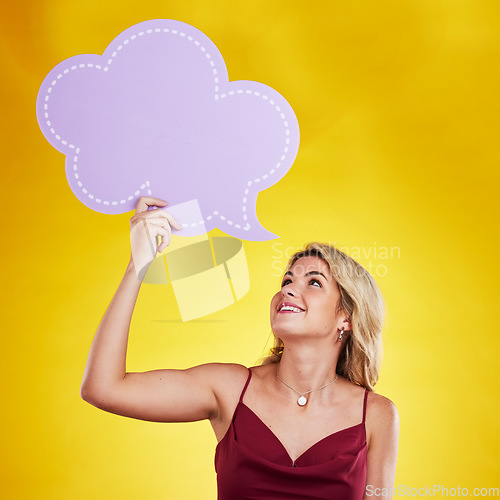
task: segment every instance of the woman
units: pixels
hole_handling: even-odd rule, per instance
[[[95,335],[86,364],[81,390],[83,399],[101,409],[128,417],[159,422],[184,422],[209,419],[217,437],[216,462],[219,499],[339,499],[344,500],[375,496],[391,497],[396,465],[398,430],[397,410],[389,400],[372,392],[378,375],[383,308],[379,292],[371,276],[361,266],[344,254],[326,245],[313,245],[292,257],[280,289],[271,300],[271,327],[276,340],[271,356],[261,365],[250,369],[238,364],[211,363],[184,370],[158,370],[142,373],[126,373],[126,355],[129,327],[144,268],[144,257],[149,246],[147,231],[136,230],[147,225],[151,235],[162,237],[157,250],[162,251],[169,243],[172,226],[179,229],[179,223],[161,209],[147,211],[150,206],[164,207],[167,203],[156,198],[142,197],[131,220],[132,240],[132,255],[124,277]]]

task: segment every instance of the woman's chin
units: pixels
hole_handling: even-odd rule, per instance
[[[291,341],[304,338],[311,336],[307,331],[302,328],[289,326],[285,328],[281,325],[272,329],[273,333],[285,343],[287,339]]]

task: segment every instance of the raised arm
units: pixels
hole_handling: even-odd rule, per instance
[[[170,241],[170,225],[180,228],[177,222],[164,211],[159,209],[148,211],[148,205],[165,206],[166,202],[158,199],[143,197],[138,201],[135,214],[131,221],[132,255],[124,276],[98,328],[92,343],[85,368],[81,388],[81,398],[99,408],[116,414],[144,420],[168,422],[181,421],[193,421],[213,418],[218,411],[215,383],[228,369],[220,364],[207,364],[184,370],[158,370],[141,373],[128,373],[126,369],[126,357],[130,323],[143,276],[156,251],[162,251]],[[159,235],[162,239],[160,244],[156,240]]]

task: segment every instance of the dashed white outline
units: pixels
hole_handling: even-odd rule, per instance
[[[124,48],[132,41],[147,34],[164,33],[178,35],[197,46],[205,56],[212,70],[214,81],[214,97],[215,101],[231,97],[237,94],[251,95],[267,101],[279,114],[285,128],[285,146],[279,162],[264,175],[248,182],[242,200],[242,216],[246,224],[242,229],[248,231],[251,227],[246,214],[249,189],[252,185],[266,179],[270,176],[274,175],[281,166],[287,155],[289,148],[291,134],[286,116],[276,102],[260,92],[247,89],[232,90],[219,95],[219,81],[218,72],[212,57],[205,47],[197,40],[184,32],[168,28],[150,28],[139,32],[120,42],[107,61],[107,67],[92,63],[73,65],[59,73],[48,88],[44,100],[44,116],[46,123],[54,137],[64,145],[75,150],[76,154],[73,159],[74,178],[84,194],[87,194],[89,198],[99,204],[115,206],[133,200],[132,195],[118,201],[101,200],[87,190],[79,179],[77,162],[80,149],[60,137],[51,126],[49,118],[49,96],[58,80],[71,71],[84,68],[88,68],[100,70],[107,72],[113,61]],[[199,223],[183,224],[183,227],[203,225],[215,216],[221,221],[240,230],[241,226],[230,220],[216,210]],[[150,187],[150,182],[146,180],[134,193],[137,197],[142,191]],[[151,189],[147,189],[147,194],[151,195]]]

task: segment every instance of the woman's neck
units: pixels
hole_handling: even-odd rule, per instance
[[[281,379],[296,390],[300,392],[305,392],[316,389],[333,381],[336,376],[336,366],[340,351],[338,348],[324,349],[315,349],[311,347],[298,346],[289,348],[285,346],[283,352],[277,371]]]

